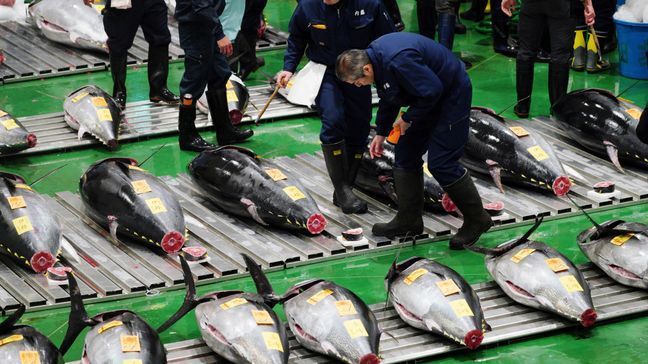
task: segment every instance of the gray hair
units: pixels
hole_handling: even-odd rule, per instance
[[[368,64],[370,64],[370,60],[367,54],[366,50],[356,49],[352,49],[343,52],[337,57],[336,64],[336,76],[343,81],[354,81],[363,77],[364,77],[363,67]]]

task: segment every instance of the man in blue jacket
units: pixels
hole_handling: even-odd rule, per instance
[[[367,50],[351,50],[341,54],[336,63],[338,77],[348,83],[361,87],[375,83],[380,101],[376,118],[377,134],[370,146],[370,153],[373,157],[382,155],[384,141],[393,126],[399,128],[401,135],[395,150],[394,176],[398,201],[398,212],[390,222],[374,224],[373,233],[380,236],[416,235],[422,233],[423,185],[422,156],[428,152],[428,169],[464,215],[464,223],[450,243],[451,249],[460,249],[477,241],[480,235],[492,226],[492,220],[483,207],[481,199],[469,174],[459,162],[469,135],[469,116],[471,103],[472,87],[462,62],[443,46],[421,35],[409,33],[396,33],[383,36],[371,43]],[[409,105],[409,109],[398,118],[398,114],[402,105]]]
[[[343,51],[354,48],[364,48],[381,35],[395,31],[393,23],[380,0],[300,0],[289,24],[290,34],[284,60],[284,67],[277,77],[279,84],[285,87],[295,71],[304,53],[311,61],[328,66],[315,102],[319,110],[322,123],[320,138],[328,172],[335,190],[332,202],[346,213],[365,213],[368,205],[354,194],[351,187],[355,179],[366,144],[371,116],[371,90],[369,85],[359,89],[338,80],[335,75],[335,60]]]
[[[180,45],[185,53],[185,70],[180,85],[181,99],[179,111],[179,140],[180,148],[184,150],[199,151],[216,147],[215,145],[204,140],[198,133],[195,126],[196,110],[196,102],[208,86],[206,94],[212,120],[216,131],[217,143],[221,145],[233,144],[243,141],[252,136],[253,132],[249,130],[242,131],[232,125],[229,116],[226,94],[226,85],[231,73],[226,57],[232,54],[232,43],[224,34],[219,18],[224,8],[225,0],[177,0],[175,16],[178,23]]]

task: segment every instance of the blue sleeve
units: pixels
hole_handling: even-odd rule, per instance
[[[407,111],[402,117],[405,122],[413,123],[426,118],[436,105],[443,92],[443,85],[440,79],[430,68],[426,66],[423,59],[418,52],[412,50],[408,50],[401,53],[394,58],[393,68],[399,87],[405,92],[415,99]]]
[[[377,12],[374,23],[374,38],[372,39],[377,39],[383,35],[397,31],[397,30],[382,1],[379,1],[379,4]]]
[[[391,130],[400,110],[401,106],[390,102],[386,98],[381,98],[379,102],[378,110],[376,116],[376,131],[378,135],[384,136],[388,136]]]
[[[216,36],[217,40],[221,40],[225,35],[222,28],[217,9],[210,0],[192,0],[192,8],[195,13],[204,21],[209,24],[211,29],[213,29],[213,34]]]
[[[310,35],[308,33],[309,30],[307,25],[305,24],[303,12],[300,5],[298,4],[289,24],[289,32],[290,34],[287,43],[287,49],[284,56],[284,65],[283,70],[289,71],[294,73],[304,53]]]

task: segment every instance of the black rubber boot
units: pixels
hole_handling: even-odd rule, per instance
[[[111,73],[113,81],[113,97],[123,111],[125,109],[127,96],[126,87],[127,59],[127,54],[117,55],[110,53],[109,55],[110,61],[110,65]]]
[[[352,191],[351,179],[346,147],[345,142],[341,141],[333,144],[322,144],[322,149],[328,173],[334,188],[333,202],[335,206],[340,207],[345,214],[356,213],[356,214],[365,213],[368,209],[366,202],[357,197]],[[357,167],[355,172],[357,175]]]
[[[411,171],[395,168],[393,170],[396,191],[398,198],[398,210],[396,216],[390,221],[386,223],[378,223],[373,225],[372,233],[377,236],[385,236],[392,239],[398,236],[415,236],[420,235],[423,231],[423,222],[422,218],[423,206],[423,173],[422,169]]]
[[[206,91],[206,97],[208,102],[210,114],[216,131],[216,137],[218,145],[223,146],[242,142],[254,135],[252,130],[240,130],[232,124],[229,116],[229,112],[227,104],[226,89],[223,87],[219,89]]]
[[[549,63],[549,95],[551,106],[563,96],[567,93],[569,78],[570,67],[569,64],[563,64]]]
[[[177,104],[180,99],[167,88],[168,66],[168,46],[164,45],[165,46],[149,46],[148,55],[148,76],[150,92],[149,93],[149,98],[151,102],[156,102],[168,104]]]
[[[456,234],[450,241],[449,245],[450,249],[457,250],[463,249],[465,246],[474,244],[484,232],[494,225],[490,216],[483,207],[481,198],[467,170],[462,177],[451,185],[443,187],[445,191],[456,205],[463,215],[464,222]]]
[[[360,168],[364,151],[364,148],[355,148],[347,147],[347,154],[346,152],[348,167],[348,171],[347,175],[348,179],[348,183],[352,186],[354,186],[356,177]]]
[[[533,85],[534,67],[534,61],[523,61],[518,59],[516,62],[516,85],[518,102],[514,108],[514,111],[517,116],[521,118],[528,118],[530,109],[531,99],[531,94]]]
[[[586,58],[586,71],[589,73],[597,73],[606,70],[610,68],[610,64],[608,60],[602,57],[599,57],[599,52],[598,45],[608,37],[606,33],[598,31],[595,34],[590,31],[587,45]]]
[[[419,35],[420,34],[429,38],[435,40],[436,31],[437,25],[437,14],[434,2],[427,0],[416,0],[417,12],[416,10],[419,31]]]
[[[460,14],[464,20],[469,20],[475,22],[481,22],[484,18],[484,14],[487,2],[487,0],[472,0],[472,4],[470,9]]]
[[[454,32],[456,20],[455,14],[449,13],[438,13],[438,43],[446,47],[447,49],[452,50],[454,41]]]
[[[181,103],[179,106],[179,121],[178,125],[179,133],[179,145],[182,150],[201,152],[203,150],[216,148],[216,145],[206,142],[199,134],[195,126],[196,112],[196,106],[190,94],[184,96]]]
[[[576,71],[583,71],[586,66],[587,57],[586,40],[585,36],[586,32],[586,28],[583,26],[576,27],[575,34],[573,52],[573,56],[572,61],[571,68]]]
[[[455,29],[455,34],[466,34],[467,30],[466,26],[462,23],[461,18],[459,14],[460,3],[458,0],[455,4],[454,9],[455,9],[456,21],[454,31]]]

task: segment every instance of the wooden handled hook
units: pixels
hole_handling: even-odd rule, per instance
[[[278,82],[274,90],[274,91],[262,109],[257,116],[256,121],[255,119],[255,124],[258,125],[261,118],[269,106],[271,102],[275,97],[281,87],[281,86]]]

